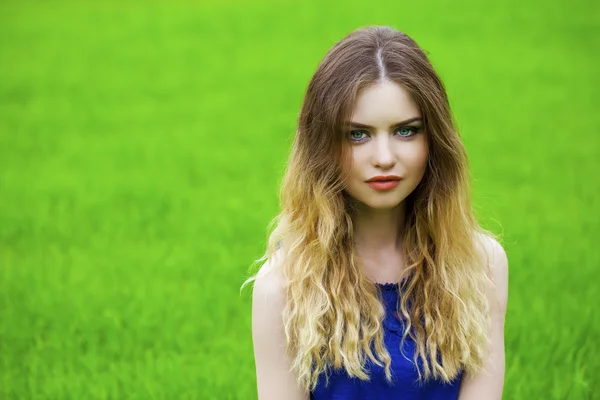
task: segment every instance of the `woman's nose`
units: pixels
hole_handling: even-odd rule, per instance
[[[391,141],[389,137],[385,137],[386,135],[377,139],[375,145],[373,157],[373,162],[374,166],[384,169],[388,169],[394,166],[396,162],[396,158],[393,151]]]

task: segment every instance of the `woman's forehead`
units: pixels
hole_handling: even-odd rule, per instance
[[[412,118],[420,116],[419,108],[407,91],[399,85],[389,81],[384,82],[368,87],[359,92],[351,112],[350,122],[356,123],[359,125],[367,125],[375,127],[387,127]]]

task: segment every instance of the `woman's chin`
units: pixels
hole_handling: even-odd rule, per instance
[[[395,208],[401,204],[402,200],[400,199],[396,199],[394,200],[390,200],[382,201],[383,200],[375,201],[374,200],[361,202],[365,208],[380,211],[391,210]]]

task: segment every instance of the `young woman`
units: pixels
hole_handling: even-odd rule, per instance
[[[478,400],[501,399],[504,377],[504,324],[508,286],[508,268],[505,252],[493,235],[480,227],[471,210],[466,152],[454,124],[445,88],[422,49],[407,35],[385,26],[357,29],[333,47],[324,58],[307,87],[293,147],[281,192],[282,211],[272,232],[260,271],[246,282],[254,280],[252,326],[259,400],[394,399]]]

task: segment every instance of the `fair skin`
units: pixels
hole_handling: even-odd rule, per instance
[[[491,317],[492,323],[490,340],[491,344],[490,351],[484,362],[483,371],[473,376],[466,374],[461,381],[459,396],[459,400],[497,400],[502,399],[505,371],[504,330],[508,296],[508,263],[505,251],[497,241],[487,237],[482,240],[483,245],[481,250],[488,257],[491,269],[491,277],[495,287],[488,295],[491,306]]]
[[[401,239],[398,234],[403,222],[404,200],[417,187],[425,172],[428,154],[427,142],[418,107],[403,88],[388,81],[364,89],[358,96],[348,127],[348,142],[351,148],[352,162],[345,189],[357,202],[357,212],[354,222],[355,247],[364,265],[366,274],[375,282],[397,282],[404,267]],[[309,400],[309,394],[298,386],[296,378],[290,371],[290,363],[285,354],[285,339],[281,314],[285,303],[284,282],[278,265],[282,262],[279,252],[261,270],[256,279],[253,294],[252,328],[259,400],[272,400],[284,398],[291,400]],[[491,239],[485,241],[483,250],[490,258],[496,290],[489,295],[493,305],[492,310],[493,325],[491,338],[492,350],[485,363],[485,371],[475,376],[465,376],[461,384],[459,400],[489,400],[501,398],[504,376],[504,317],[506,308],[508,279],[506,256],[501,246]],[[397,186],[391,189],[377,190],[364,182],[372,177],[395,175],[402,178]]]
[[[286,341],[283,326],[282,313],[285,302],[284,278],[279,267],[282,261],[279,251],[273,258],[268,260],[260,271],[256,278],[253,291],[252,312],[252,332],[257,380],[258,400],[277,400],[281,399],[298,400],[309,400],[309,393],[299,387],[296,377],[290,370],[290,362],[285,353]]]
[[[419,109],[410,96],[403,88],[392,82],[386,81],[361,91],[358,97],[349,124],[348,140],[352,155],[352,164],[346,184],[346,191],[359,202],[354,223],[355,247],[365,266],[367,275],[375,282],[398,282],[403,267],[402,246],[398,231],[403,225],[404,200],[418,186],[426,169],[428,154],[428,146]],[[386,190],[376,190],[364,182],[376,176],[391,176],[401,177],[400,183],[394,188]]]

